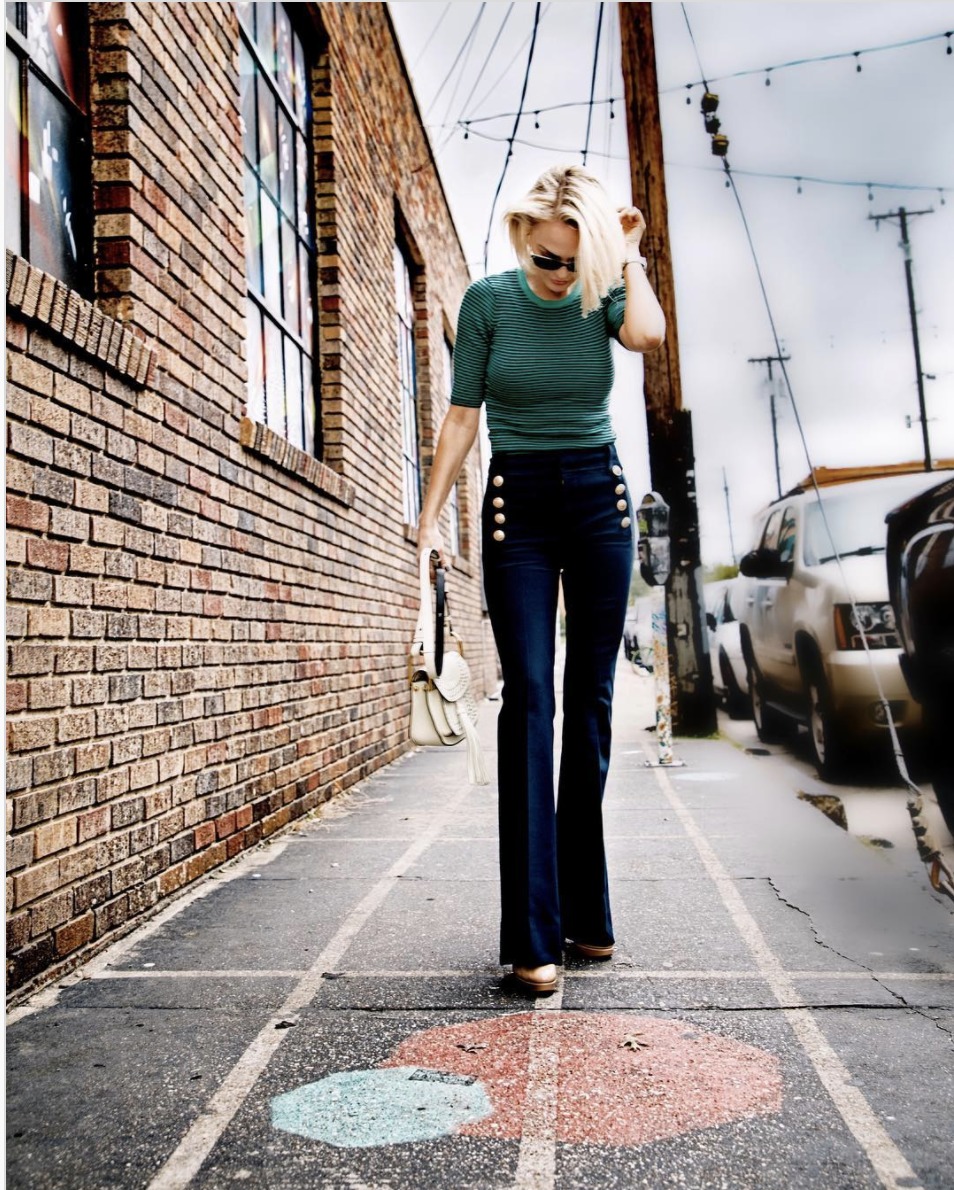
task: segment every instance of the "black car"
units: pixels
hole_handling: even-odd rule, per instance
[[[929,772],[946,824],[954,835],[954,740],[950,739],[954,721],[954,480],[948,479],[896,508],[887,517],[887,563],[890,595],[903,648],[900,661],[911,695],[922,705],[927,744]]]

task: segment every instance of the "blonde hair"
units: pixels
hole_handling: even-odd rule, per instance
[[[540,176],[526,196],[506,210],[503,219],[518,259],[524,268],[530,267],[529,238],[535,225],[541,222],[561,220],[579,232],[579,243],[575,259],[583,317],[600,307],[601,300],[620,277],[625,251],[625,244],[618,214],[601,182],[591,173],[577,165],[553,166]]]

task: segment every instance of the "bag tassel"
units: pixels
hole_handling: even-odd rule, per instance
[[[476,727],[465,710],[460,716],[461,723],[466,737],[467,747],[468,775],[469,780],[472,784],[485,785],[490,783],[489,778],[484,761],[482,749]]]

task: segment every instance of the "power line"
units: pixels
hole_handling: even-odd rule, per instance
[[[460,124],[460,120],[475,91],[492,59],[498,43],[514,7],[513,0],[511,0],[497,33],[474,82],[461,108],[461,115],[456,122],[445,126],[449,128],[448,134],[437,151],[438,154],[447,144]]]
[[[514,63],[517,60],[530,39],[529,35],[517,48],[513,56],[499,76],[497,78],[491,88],[482,98],[476,106],[479,108],[495,93],[497,88],[509,72]],[[546,14],[550,6],[548,2],[541,12],[541,17]],[[507,117],[517,114],[510,112]]]
[[[492,203],[484,249],[484,271],[487,272],[488,260],[489,242],[493,224],[493,219],[496,205],[513,152],[512,147],[523,111],[523,106],[525,100],[541,13],[541,4],[538,0],[535,7],[534,22],[530,40],[530,45],[519,105],[515,121],[512,135],[508,144],[508,151]]]
[[[602,1],[599,5],[590,91],[584,147],[582,155],[582,162],[585,167],[589,144],[593,110],[593,105],[595,90],[604,9],[605,5]]]
[[[447,1],[437,21],[416,58],[412,69],[417,67],[427,50],[452,6],[451,0]]]
[[[660,89],[660,94],[667,94],[704,85],[708,89],[710,83],[762,74],[767,76],[776,71],[821,62],[827,62],[849,58],[860,59],[862,55],[908,47],[944,38],[951,39],[954,35],[954,31],[947,31],[918,38],[852,51],[847,51],[792,60],[760,68],[751,68],[714,77],[708,81],[705,77],[700,63],[700,81]],[[861,72],[860,60],[856,71]],[[952,52],[949,44],[947,52]]]
[[[856,57],[863,54],[889,50],[946,38],[954,39],[954,31],[934,34],[922,38],[873,47],[863,50],[824,55],[789,61],[759,68],[752,68],[733,73],[676,85],[658,90],[660,95],[687,91],[699,86],[707,86],[711,83],[736,78],[762,74],[768,75],[779,70],[819,62],[826,62],[848,57]],[[573,101],[544,106],[534,110],[536,115],[569,108],[587,106],[594,102],[598,104],[611,104],[623,102],[619,96],[612,96],[601,100]],[[514,112],[502,112],[491,115],[470,117],[463,122],[468,125],[513,117]],[[953,52],[950,44],[947,52]]]
[[[453,74],[462,55],[467,48],[479,24],[486,6],[486,0],[481,4],[474,22],[467,34],[456,56],[443,80],[432,97],[428,110],[428,114],[433,109],[441,93]]]
[[[447,104],[444,117],[445,121],[449,119],[456,95],[466,73],[468,62],[476,41],[476,34],[484,9],[483,4],[468,38],[466,52],[457,75],[453,90]]]
[[[951,185],[932,185],[825,178],[806,174],[788,174],[775,172],[733,169],[734,176],[793,181],[799,184],[805,183],[853,188],[862,188],[870,190],[926,191],[938,193],[943,204],[945,194],[954,189]],[[556,154],[569,155],[579,150],[562,146],[555,146],[516,137],[498,136],[465,126],[465,134],[498,143],[507,142]],[[725,173],[721,166],[706,166],[690,163],[665,161],[665,168],[690,169],[706,172]],[[616,160],[626,160],[626,155],[587,150],[590,154]]]

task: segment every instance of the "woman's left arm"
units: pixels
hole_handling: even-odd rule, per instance
[[[626,246],[626,259],[622,269],[626,293],[624,318],[619,333],[619,341],[627,350],[645,353],[656,349],[664,343],[666,329],[665,316],[640,262],[640,244],[646,225],[643,215],[636,207],[620,210],[620,219]]]

